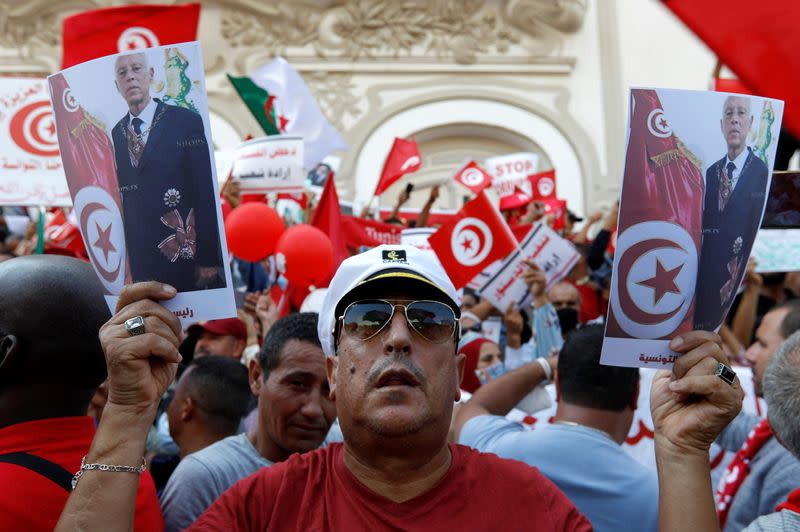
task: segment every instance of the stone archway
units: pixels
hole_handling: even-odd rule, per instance
[[[516,151],[532,151],[540,154],[541,169],[557,168],[559,196],[567,200],[572,209],[583,214],[585,204],[584,175],[579,156],[569,138],[548,119],[531,111],[504,102],[466,98],[455,98],[421,104],[394,114],[373,130],[355,157],[353,180],[355,202],[362,204],[368,201],[379,176],[381,166],[394,137],[416,136],[425,162],[423,168],[408,181],[421,181],[440,176],[445,172],[453,173],[464,159],[471,158],[481,161],[486,157]],[[441,206],[457,207],[456,189],[450,187]],[[392,203],[393,198],[383,203]]]

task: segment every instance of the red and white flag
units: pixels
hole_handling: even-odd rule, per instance
[[[532,186],[533,199],[537,200],[543,200],[557,197],[556,182],[556,176],[555,169],[550,169],[550,170],[528,176]]]
[[[470,190],[478,195],[482,190],[492,185],[492,176],[482,168],[475,162],[475,161],[471,161],[458,171],[454,176],[454,180]]]
[[[543,200],[544,206],[544,214],[552,219],[552,228],[557,231],[562,230],[565,226],[567,211],[567,201],[553,197]]]
[[[422,159],[417,144],[414,140],[408,140],[399,138],[395,138],[393,145],[387,157],[374,193],[375,196],[382,194],[385,190],[404,175],[410,173],[416,172],[421,167]]]
[[[349,255],[346,244],[346,238],[342,228],[342,219],[337,191],[336,191],[334,179],[334,172],[331,170],[327,178],[318,204],[310,220],[310,224],[326,233],[330,238],[334,253],[333,269],[335,271],[338,267]]]
[[[692,329],[692,305],[698,268],[698,258],[701,241],[704,192],[704,178],[692,155],[680,145],[665,113],[657,92],[651,89],[631,89],[630,131],[625,164],[609,315],[606,335],[620,338],[660,339]]]
[[[428,241],[457,289],[463,287],[493,262],[503,258],[517,248],[517,241],[504,219],[491,203],[484,193],[480,193],[476,198],[469,202],[447,223],[440,227],[438,231],[429,237]]]
[[[197,30],[201,4],[186,4],[184,5],[139,5],[105,8],[82,12],[64,18],[62,33],[63,48],[62,69],[100,57],[130,51],[197,40]]]

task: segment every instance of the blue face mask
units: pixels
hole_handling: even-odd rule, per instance
[[[288,281],[283,275],[279,275],[277,278],[276,283],[281,290],[285,291],[288,285]]]
[[[478,370],[476,368],[475,373],[482,385],[501,376],[502,375],[507,372],[507,370],[503,362],[499,362],[488,367]]]

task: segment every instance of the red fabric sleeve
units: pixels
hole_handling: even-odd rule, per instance
[[[148,470],[141,475],[137,494],[134,524],[134,531],[151,532],[163,532],[164,528],[163,517],[161,512],[154,481]]]

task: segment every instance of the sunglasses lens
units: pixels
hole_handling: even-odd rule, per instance
[[[456,319],[453,310],[445,304],[435,301],[416,301],[409,304],[407,308],[407,318],[412,327],[426,339],[434,343],[442,343],[453,337],[456,325]]]
[[[367,339],[378,333],[384,325],[388,322],[392,315],[393,307],[385,301],[368,301],[355,302],[346,308],[343,317],[343,330],[348,335],[360,339]]]

